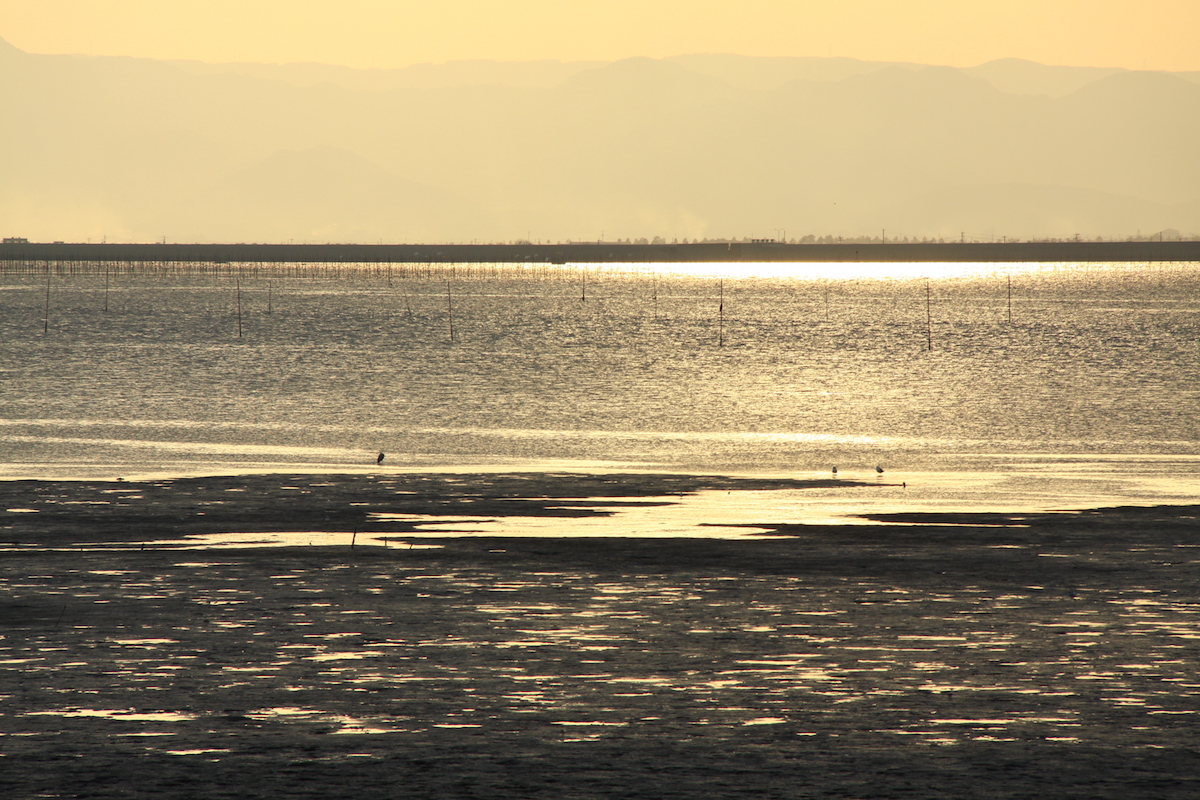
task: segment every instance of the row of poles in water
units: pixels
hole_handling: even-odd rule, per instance
[[[926,336],[927,350],[933,351],[932,327],[932,283],[926,279]],[[725,343],[724,296],[724,280],[718,285],[718,346],[723,347]],[[44,268],[46,274],[43,333],[48,334],[49,329],[51,284],[52,272],[48,261]],[[444,277],[449,335],[450,342],[455,342],[453,307],[450,277]],[[243,338],[240,272],[235,278],[237,338]],[[1012,324],[1012,277],[1007,275],[1007,322]],[[105,263],[104,278],[104,313],[108,312],[108,302],[110,283],[110,269]],[[582,272],[581,302],[587,302],[587,272]],[[653,300],[656,319],[658,315],[658,302],[657,281],[654,281]],[[268,281],[267,313],[272,314],[272,286]],[[828,315],[829,294],[827,289],[825,295],[826,311]],[[427,270],[424,276],[429,277],[433,270]],[[77,274],[73,268],[69,274]],[[404,300],[408,306],[407,294]],[[390,286],[390,268],[388,274]]]
[[[243,338],[242,313],[242,303],[240,281],[240,276],[235,276],[235,297],[237,338]],[[49,329],[51,285],[51,272],[47,265],[43,321],[43,333],[48,335]],[[445,278],[447,309],[450,341],[455,342],[452,298],[450,280]],[[106,268],[105,272],[103,312],[107,313],[109,309],[108,301],[110,284],[109,272]],[[272,314],[272,286],[268,282],[267,295],[267,313]]]

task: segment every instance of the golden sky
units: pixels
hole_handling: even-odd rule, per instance
[[[506,60],[610,60],[632,56],[662,57],[686,53],[719,52],[761,56],[846,56],[863,59],[971,66],[1001,57],[1018,57],[1050,64],[1200,71],[1200,0],[0,0],[0,37],[29,52],[135,56],[156,58],[280,63],[304,61],[377,68],[475,58]]]

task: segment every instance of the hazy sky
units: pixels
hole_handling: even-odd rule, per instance
[[[969,66],[1008,56],[1052,64],[1200,71],[1196,33],[1200,28],[1200,0],[0,0],[0,36],[28,52],[115,55],[212,61],[317,62],[376,68],[474,58],[506,60],[610,60],[632,56],[662,57],[684,53],[721,52],[760,56],[835,56]]]

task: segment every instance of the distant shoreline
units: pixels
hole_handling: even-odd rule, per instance
[[[529,263],[552,264],[581,263],[792,262],[944,262],[973,263],[1094,262],[1177,262],[1200,261],[1200,241],[1130,242],[889,243],[788,244],[769,242],[711,242],[680,244],[641,244],[594,242],[543,244],[172,244],[0,243],[0,263],[50,262],[277,263]]]

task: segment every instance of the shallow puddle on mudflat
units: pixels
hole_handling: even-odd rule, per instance
[[[399,736],[429,730],[560,732],[555,741],[592,741],[652,727],[677,733],[698,725],[740,735],[844,735],[847,728],[929,744],[1033,738],[1086,742],[1140,722],[1150,729],[1137,740],[1149,747],[1168,739],[1168,725],[1192,725],[1200,694],[1186,649],[1200,624],[1200,606],[1177,595],[1124,588],[1068,594],[1038,576],[989,594],[978,585],[915,588],[870,578],[656,571],[631,575],[540,563],[538,572],[505,572],[481,562],[383,559],[352,567],[351,560],[275,562],[273,553],[254,579],[269,581],[271,592],[255,592],[244,565],[200,560],[163,573],[155,586],[186,604],[187,614],[157,629],[140,617],[103,636],[69,615],[59,635],[75,637],[71,649],[28,648],[13,638],[0,639],[0,654],[14,670],[33,671],[59,694],[24,720],[45,736],[54,716],[150,727],[174,724],[179,732],[198,716],[187,703],[166,702],[185,672],[195,691],[237,708],[238,697],[253,697],[252,721],[340,735]],[[93,614],[128,581],[152,578],[98,566],[70,574],[71,599]],[[172,741],[173,749],[203,756],[204,742]],[[21,579],[30,586],[55,577],[44,569]],[[102,680],[80,683],[98,662],[104,664]],[[149,691],[164,699],[157,707],[140,706]],[[998,600],[1021,609],[1016,617],[992,604]],[[165,600],[142,599],[138,608],[152,609]]]
[[[192,535],[184,539],[160,540],[145,543],[145,546],[160,547],[182,550],[203,550],[240,549],[270,547],[388,547],[402,549],[440,549],[443,545],[419,541],[410,541],[410,537],[390,535],[357,534],[353,532],[316,530],[255,533],[234,532]]]
[[[84,718],[96,718],[120,721],[141,722],[178,722],[196,719],[198,715],[192,713],[176,712],[141,712],[125,709],[82,709],[77,708],[72,709],[25,712],[23,716],[50,716]]]
[[[260,721],[294,720],[309,723],[328,723],[332,728],[329,733],[340,735],[360,735],[394,733],[405,729],[377,724],[377,720],[366,720],[343,714],[330,713],[321,709],[294,707],[278,707],[255,710],[246,714],[247,718]]]

